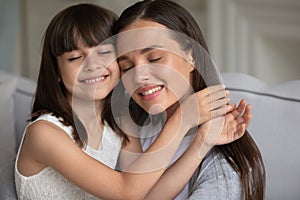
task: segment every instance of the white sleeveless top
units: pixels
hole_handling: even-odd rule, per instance
[[[47,167],[42,170],[36,174],[27,177],[20,174],[17,168],[17,162],[19,155],[20,150],[23,142],[25,133],[28,126],[27,126],[23,135],[23,136],[16,159],[15,170],[15,183],[18,199],[21,200],[27,199],[34,200],[70,200],[97,199],[97,198],[86,192],[69,181],[51,167]],[[121,138],[105,123],[103,130],[102,137],[101,148],[97,149],[92,148],[88,146],[82,150],[87,154],[97,160],[105,164],[113,169],[115,169],[119,153],[121,148],[122,142]],[[68,127],[62,124],[59,119],[55,117],[50,114],[46,114],[41,116],[33,122],[29,123],[31,124],[37,122],[35,121],[44,120],[52,123],[64,130],[66,134],[72,138],[72,130],[73,130],[71,126]]]

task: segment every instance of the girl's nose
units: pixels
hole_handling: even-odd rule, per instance
[[[98,69],[102,67],[103,64],[101,64],[101,61],[98,56],[94,53],[92,53],[87,56],[83,66],[83,70],[87,72],[93,72]]]

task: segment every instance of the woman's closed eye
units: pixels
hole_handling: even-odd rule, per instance
[[[149,59],[149,62],[157,62],[162,58],[160,57],[155,57],[157,58],[153,58]]]
[[[122,73],[124,73],[128,71],[134,67],[133,65],[130,65],[126,66],[120,66],[120,69]]]

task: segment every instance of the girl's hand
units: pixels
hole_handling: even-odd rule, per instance
[[[190,123],[191,127],[199,125],[211,119],[216,117],[223,116],[228,112],[232,111],[235,107],[232,105],[227,105],[231,99],[227,98],[229,91],[225,90],[225,85],[216,85],[212,86],[206,88],[191,95],[182,103],[180,107],[182,110],[182,115],[185,123]]]
[[[248,127],[252,117],[251,110],[251,105],[247,105],[244,98],[239,104],[239,105],[236,109],[234,104],[234,110],[226,114],[225,117],[218,117],[206,122],[198,128],[196,137],[196,141],[201,148],[200,156],[204,156],[210,148],[216,145],[221,145],[230,143],[242,137],[245,132],[247,127]]]

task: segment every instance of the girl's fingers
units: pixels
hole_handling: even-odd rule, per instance
[[[219,108],[212,111],[211,112],[211,118],[214,118],[219,116],[223,116],[229,111],[233,108],[232,107],[231,105],[226,105],[224,106],[223,106]]]
[[[252,118],[251,107],[251,105],[247,105],[244,113],[243,117],[245,121],[246,127],[248,127]]]
[[[238,124],[241,124],[246,122],[246,121],[243,117],[239,117],[237,118],[236,119]]]
[[[242,99],[239,104],[237,108],[237,110],[241,115],[244,111],[246,106],[246,100],[244,99]]]
[[[230,99],[228,98],[222,98],[224,99],[220,99],[216,101],[211,102],[211,105],[209,106],[210,108],[210,110],[214,110],[216,109],[224,106],[230,102]]]
[[[241,100],[238,106],[233,112],[233,113],[235,117],[236,118],[242,114],[245,110],[246,106],[246,102],[243,98],[243,100]]]
[[[209,95],[219,91],[225,90],[225,85],[219,84],[221,85],[216,85],[208,87],[203,90],[203,95],[205,96],[209,96]]]
[[[216,92],[209,94],[211,95],[206,96],[206,98],[209,98],[211,102],[224,98],[229,95],[229,91],[225,90],[219,90],[221,91],[216,91]]]
[[[221,91],[225,91],[225,86],[223,85],[214,85],[216,86],[211,86],[204,89],[200,91],[196,92],[197,96],[200,98],[210,97],[212,95],[217,92]],[[226,94],[226,92],[223,93]]]
[[[244,123],[238,126],[238,128],[237,133],[236,131],[235,138],[237,139],[241,138],[244,134],[246,130],[246,124]]]

